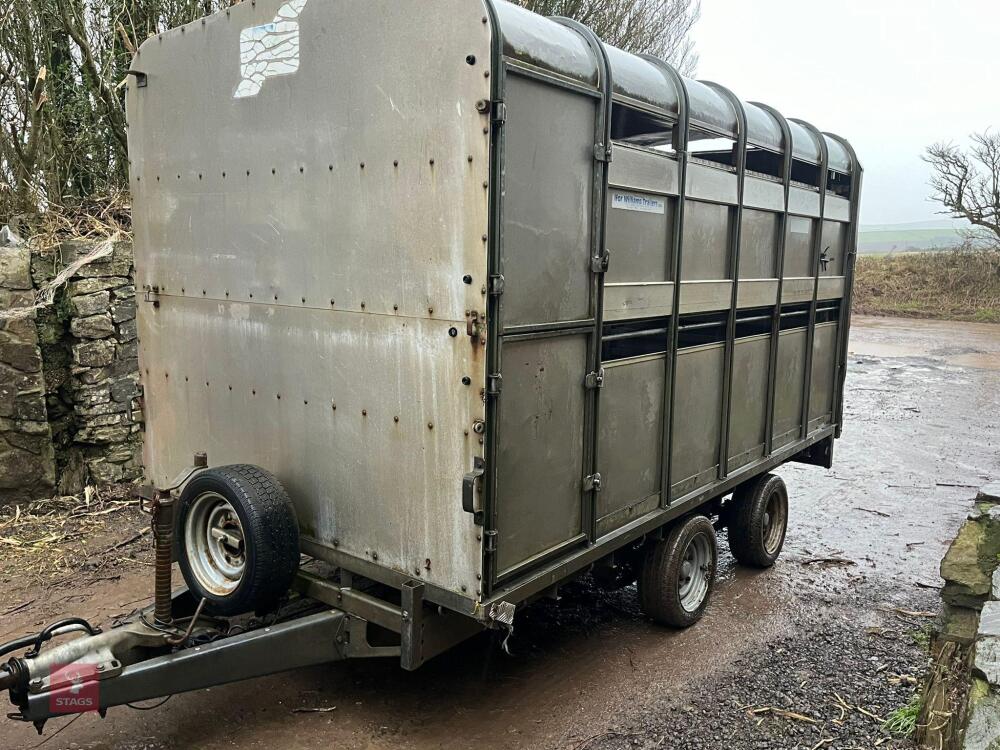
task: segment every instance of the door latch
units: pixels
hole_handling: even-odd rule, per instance
[[[598,256],[596,256],[591,259],[591,269],[593,273],[605,273],[608,271],[610,258],[610,251],[606,249],[603,253]]]
[[[486,464],[483,458],[478,456],[474,458],[474,466],[473,470],[465,474],[463,481],[463,490],[462,497],[463,511],[473,514],[474,518],[474,523],[479,526],[483,526],[484,514],[483,510],[476,510],[476,494],[481,480],[485,472]]]
[[[595,473],[584,478],[583,487],[584,492],[592,491],[597,492],[601,491],[602,487],[602,477],[600,473]]]

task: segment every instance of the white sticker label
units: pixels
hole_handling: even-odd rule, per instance
[[[234,98],[257,96],[267,78],[295,73],[299,66],[299,28],[298,17],[308,0],[289,0],[280,7],[272,22],[258,26],[242,29],[240,36],[240,61],[241,81],[233,94]]]
[[[662,199],[627,193],[616,193],[612,193],[612,208],[659,214],[665,214],[665,203]]]

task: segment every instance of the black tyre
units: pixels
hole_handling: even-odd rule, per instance
[[[788,498],[786,486],[781,478],[773,474],[765,474],[743,485],[737,489],[731,502],[732,506],[727,516],[729,548],[737,561],[746,566],[761,568],[772,567],[780,554],[786,534],[788,515]]]
[[[206,612],[224,616],[271,609],[287,591],[297,570],[299,561],[299,529],[293,506],[284,488],[272,474],[253,465],[233,465],[209,469],[197,474],[185,488],[181,496],[177,528],[179,533],[178,560],[185,581],[195,597],[206,598]]]
[[[641,607],[646,614],[658,623],[680,628],[689,627],[700,619],[707,605],[715,581],[718,555],[715,530],[709,519],[704,516],[692,516],[676,523],[665,539],[652,545],[647,549],[638,581],[638,588]]]

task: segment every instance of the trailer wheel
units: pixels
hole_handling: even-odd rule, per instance
[[[779,476],[772,474],[766,474],[736,489],[728,519],[728,536],[730,549],[737,561],[744,565],[760,568],[768,568],[774,564],[782,549],[786,533],[788,514],[788,498],[786,486]]]
[[[715,579],[718,553],[714,527],[708,518],[699,515],[690,517],[676,524],[665,538],[647,549],[638,581],[640,603],[643,611],[658,623],[680,628],[689,627],[700,619],[707,605]]]
[[[272,474],[258,467],[249,465],[233,465],[209,469],[197,474],[185,488],[181,496],[178,523],[180,534],[179,563],[185,582],[195,596],[206,600],[206,611],[223,616],[239,614],[253,610],[263,611],[273,606],[288,591],[300,562],[298,524],[292,504],[284,488]]]

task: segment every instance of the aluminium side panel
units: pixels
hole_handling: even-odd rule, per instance
[[[472,599],[483,564],[473,516],[462,511],[462,478],[483,450],[471,426],[484,416],[485,369],[482,344],[466,334],[467,310],[485,311],[489,160],[488,116],[478,113],[475,102],[490,99],[491,30],[482,1],[430,0],[408,14],[390,0],[257,0],[146,40],[132,67],[146,74],[145,87],[130,84],[127,99],[138,287],[153,290],[139,308],[140,360],[146,399],[145,463],[150,480],[163,487],[203,449],[212,465],[249,461],[275,472],[294,499],[305,541],[350,566],[350,560],[372,563]]]
[[[506,104],[502,266],[506,284],[501,298],[502,348],[502,390],[498,399],[496,505],[496,580],[511,578],[582,540],[587,532],[583,496],[588,395],[584,386],[593,331],[591,303],[591,246],[595,123],[601,99],[517,74],[512,68],[506,76],[504,97]]]

